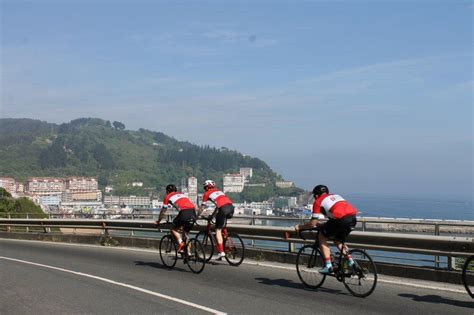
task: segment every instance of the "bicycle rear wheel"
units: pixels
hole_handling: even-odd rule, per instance
[[[318,269],[323,268],[324,264],[324,260],[320,250],[312,245],[304,245],[299,251],[297,255],[296,262],[297,273],[302,283],[306,286],[312,289],[316,289],[322,285],[325,279],[326,275],[319,273]]]
[[[234,233],[230,233],[224,240],[224,250],[226,255],[225,258],[229,264],[233,266],[237,266],[241,264],[244,259],[245,247],[243,241],[238,234]]]
[[[474,298],[474,256],[468,257],[463,267],[462,278],[463,283],[469,295],[473,298]]]
[[[189,241],[191,245],[190,251],[190,255],[186,253],[186,262],[188,266],[193,273],[201,273],[203,270],[205,266],[206,260],[205,252],[203,247],[200,241],[195,238],[194,238]]]
[[[163,264],[164,265],[169,268],[173,268],[176,264],[177,260],[177,250],[176,243],[172,235],[164,235],[160,241],[159,246],[160,257]]]
[[[213,238],[209,233],[200,231],[196,236],[196,239],[200,241],[204,249],[206,262],[209,262],[213,255],[214,254],[215,246]]]
[[[344,272],[343,282],[345,286],[351,294],[357,297],[366,297],[371,294],[374,290],[376,286],[377,280],[377,274],[376,267],[373,261],[369,255],[364,251],[357,249],[349,250],[349,254],[352,255],[354,262],[353,266]]]

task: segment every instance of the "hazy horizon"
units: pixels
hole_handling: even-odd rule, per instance
[[[162,132],[179,140],[201,145],[229,148],[261,159],[285,178],[306,189],[322,182],[341,194],[379,195],[472,200],[474,194],[473,179],[473,28],[473,1],[443,2],[303,2],[230,2],[154,3],[145,1],[112,3],[104,0],[63,3],[45,1],[19,2],[6,0],[1,2],[1,49],[0,118],[31,118],[60,124],[83,116],[123,122],[131,131],[141,128]]]

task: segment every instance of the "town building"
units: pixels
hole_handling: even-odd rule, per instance
[[[278,181],[274,184],[279,188],[292,188],[294,185],[295,184],[291,181]]]
[[[64,191],[66,186],[64,181],[62,178],[44,177],[29,177],[27,183],[28,193],[34,195],[45,195],[60,194]]]
[[[16,182],[14,178],[10,177],[0,177],[0,187],[5,189],[8,193],[12,194],[16,192]]]
[[[197,205],[198,189],[198,181],[196,177],[189,177],[188,180],[188,196],[192,203],[196,205]]]
[[[249,167],[241,167],[240,169],[240,173],[243,177],[244,175],[244,179],[248,179],[252,178],[253,174],[253,169]]]
[[[223,177],[223,189],[224,193],[232,192],[236,192],[239,193],[243,191],[245,183],[245,179],[243,175],[239,173],[237,174],[225,174]]]
[[[150,207],[151,205],[151,201],[150,197],[136,196],[114,196],[110,195],[112,196],[105,196],[104,199],[104,205],[107,206],[120,205],[118,206],[125,205],[131,207]]]
[[[66,189],[70,190],[71,191],[93,191],[98,190],[98,184],[97,179],[90,177],[70,177],[66,178]]]

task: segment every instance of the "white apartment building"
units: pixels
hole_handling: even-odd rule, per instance
[[[192,202],[196,205],[197,204],[198,190],[198,181],[196,177],[189,177],[188,180],[188,196],[191,201]]]
[[[27,182],[28,192],[34,195],[48,195],[60,193],[65,190],[66,185],[62,178],[42,177],[30,177]]]
[[[253,174],[253,169],[249,167],[241,167],[240,169],[240,173],[243,177],[244,175],[244,179],[252,178]]]
[[[279,188],[290,188],[294,186],[294,183],[291,181],[278,181],[274,184]]]
[[[98,190],[98,183],[96,178],[86,177],[68,177],[70,178],[66,178],[66,189],[70,190],[71,191],[94,191]]]
[[[239,173],[240,174],[225,174],[223,177],[223,189],[224,193],[231,192],[235,192],[239,193],[243,191],[245,183],[245,179],[243,175]]]
[[[51,195],[42,195],[38,196],[38,203],[43,206],[59,206],[61,202],[61,194],[55,194]]]
[[[117,205],[125,205],[131,207],[150,207],[151,205],[151,201],[150,197],[134,196],[105,196],[104,199],[104,205],[108,206]]]
[[[16,182],[14,178],[10,177],[0,177],[0,187],[4,188],[8,193],[12,194],[16,192]]]
[[[68,190],[62,193],[62,198],[61,198],[63,202],[88,201],[101,201],[102,199],[102,193],[100,190],[90,191],[70,191]]]

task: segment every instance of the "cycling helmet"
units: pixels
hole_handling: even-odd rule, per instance
[[[203,185],[204,189],[207,190],[215,187],[216,184],[215,183],[213,180],[206,180]]]
[[[170,184],[166,186],[166,192],[169,193],[173,192],[177,192],[177,188],[174,184]]]
[[[319,185],[315,186],[312,192],[314,196],[320,196],[325,193],[329,193],[329,190],[327,186],[323,185]]]

